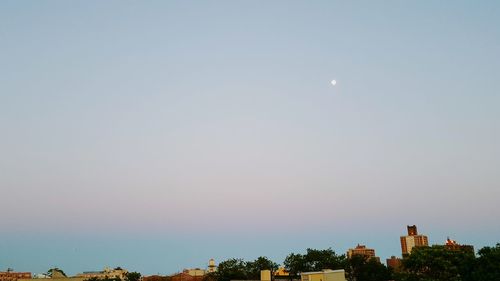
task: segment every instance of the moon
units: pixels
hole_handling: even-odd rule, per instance
[[[336,80],[331,80],[330,84],[331,83],[334,87],[337,83],[337,81]]]

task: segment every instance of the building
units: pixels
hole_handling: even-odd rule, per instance
[[[198,268],[193,268],[191,269],[185,269],[184,268],[183,273],[186,273],[194,277],[199,276],[204,276],[206,274],[206,270]]]
[[[215,261],[213,258],[209,260],[208,267],[206,271],[208,272],[206,273],[213,273],[217,271],[217,267],[215,263]]]
[[[140,279],[143,281],[170,281],[170,277],[168,276],[152,275],[148,276],[145,276]]]
[[[339,270],[334,270],[326,269],[326,270],[315,272],[302,272],[301,275],[301,281],[346,281],[345,275],[345,271],[343,269]]]
[[[271,281],[271,271],[269,270],[261,270],[260,275],[260,280],[263,281]]]
[[[42,279],[50,279],[50,281],[87,281],[88,278],[84,277],[67,277],[61,274],[59,274],[55,273],[57,274],[52,274],[52,276],[50,277],[46,275],[41,275]],[[36,278],[36,275],[35,278],[18,279],[18,281],[40,281],[40,278]]]
[[[173,281],[202,281],[204,278],[204,276],[193,276],[185,272],[180,272],[182,273],[175,274],[171,276],[170,275],[170,280]]]
[[[290,274],[286,270],[284,267],[280,267],[274,272],[274,276],[277,277],[284,277],[288,278]]]
[[[124,280],[128,271],[118,267],[111,269],[109,267],[105,267],[103,271],[87,271],[76,275],[76,277],[87,278],[94,278],[103,279],[107,278],[111,279],[118,278]]]
[[[471,245],[462,245],[458,244],[455,240],[452,240],[448,237],[445,243],[445,248],[450,250],[457,251],[462,251],[469,252],[473,254],[475,253],[474,251],[474,247]]]
[[[417,227],[414,225],[410,226],[407,226],[408,235],[406,236],[401,236],[400,238],[402,253],[403,256],[410,254],[413,248],[415,247],[424,246],[428,246],[428,240],[427,236],[418,234]]]
[[[37,274],[32,278],[28,278],[18,279],[18,281],[42,281],[39,279],[50,279],[50,281],[85,281],[89,278],[83,277],[67,277],[66,275],[61,269],[57,268],[51,268],[47,273]]]
[[[391,268],[396,272],[398,272],[402,264],[402,259],[395,256],[391,256],[391,258],[387,259],[386,260],[387,267]]]
[[[31,272],[15,272],[11,269],[8,269],[8,270],[4,272],[0,272],[0,281],[17,281],[20,279],[30,279],[33,277],[32,276]]]
[[[357,255],[365,257],[366,260],[372,259],[373,258],[380,262],[380,258],[375,256],[375,250],[370,248],[368,248],[364,245],[362,245],[358,244],[353,250],[352,248],[347,251],[347,256],[349,259],[353,257],[351,256]]]
[[[205,269],[197,268],[184,269],[183,272],[184,273],[188,274],[191,276],[195,277],[199,276],[203,276],[209,273],[213,273],[217,271],[217,266],[215,265],[215,261],[214,259],[210,259],[208,263],[208,266],[206,270]]]

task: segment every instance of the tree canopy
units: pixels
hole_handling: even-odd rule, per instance
[[[360,255],[354,255],[348,259],[345,269],[348,281],[376,281],[391,280],[391,271],[384,265],[374,258],[368,259],[364,256]]]
[[[401,280],[441,281],[454,281],[471,280],[471,274],[474,269],[475,257],[473,252],[463,250],[449,249],[441,245],[435,245],[431,247],[414,247],[410,255],[409,255],[403,259],[403,266],[404,272],[401,276]]]
[[[474,272],[472,274],[472,280],[481,281],[500,280],[500,245],[498,242],[495,247],[484,247],[478,251],[478,258],[476,259]]]
[[[141,274],[138,272],[129,272],[125,274],[125,281],[137,281],[141,280]]]
[[[292,253],[285,258],[284,265],[286,270],[292,275],[297,275],[301,272],[316,271],[320,271],[324,269],[340,269],[344,268],[346,263],[346,259],[345,255],[338,255],[330,248],[324,250],[320,250],[308,248],[306,251],[306,254],[300,254]]]

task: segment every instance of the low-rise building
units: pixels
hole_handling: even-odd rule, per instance
[[[290,275],[288,271],[283,267],[279,267],[274,273],[274,276],[277,277],[288,277]]]
[[[15,272],[11,269],[8,269],[8,270],[4,272],[0,272],[0,281],[17,281],[20,279],[31,279],[32,275],[31,272]]]
[[[301,281],[346,281],[345,272],[343,269],[337,270],[332,270],[326,269],[326,270],[315,272],[302,272],[301,275]]]
[[[399,271],[402,264],[402,259],[395,256],[391,256],[391,258],[387,259],[386,260],[387,267],[393,268],[392,269],[396,272],[398,272]]]
[[[89,278],[83,277],[67,277],[62,275],[58,275],[54,276],[54,275],[51,277],[42,277],[45,279],[50,279],[50,281],[85,281]],[[40,281],[40,278],[27,278],[25,279],[19,279],[16,281]]]
[[[105,267],[103,271],[88,271],[81,273],[77,274],[76,277],[81,277],[89,279],[90,278],[94,278],[103,279],[107,278],[111,279],[118,278],[124,280],[128,271],[119,267],[112,269],[108,267]]]
[[[170,280],[173,281],[202,281],[204,278],[204,276],[193,276],[187,273],[183,272],[170,276]]]
[[[183,273],[186,273],[192,276],[204,276],[206,274],[206,270],[198,268],[194,268],[190,269],[185,269],[184,268]]]

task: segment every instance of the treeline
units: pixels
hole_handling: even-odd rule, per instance
[[[470,251],[459,249],[450,249],[443,246],[420,247],[414,248],[411,254],[403,258],[401,264],[398,268],[390,268],[374,259],[367,259],[362,256],[353,256],[350,260],[344,255],[338,255],[330,248],[325,250],[307,249],[306,254],[292,253],[287,256],[283,263],[285,270],[290,274],[286,279],[300,279],[300,272],[319,271],[326,269],[345,269],[347,281],[386,281],[390,280],[401,281],[487,281],[500,280],[500,243],[494,247],[485,247],[479,250],[477,255]],[[217,272],[206,275],[206,281],[255,280],[260,280],[260,270],[270,270],[274,273],[278,268],[278,264],[265,257],[260,257],[253,261],[245,261],[241,259],[230,259],[220,262]]]

